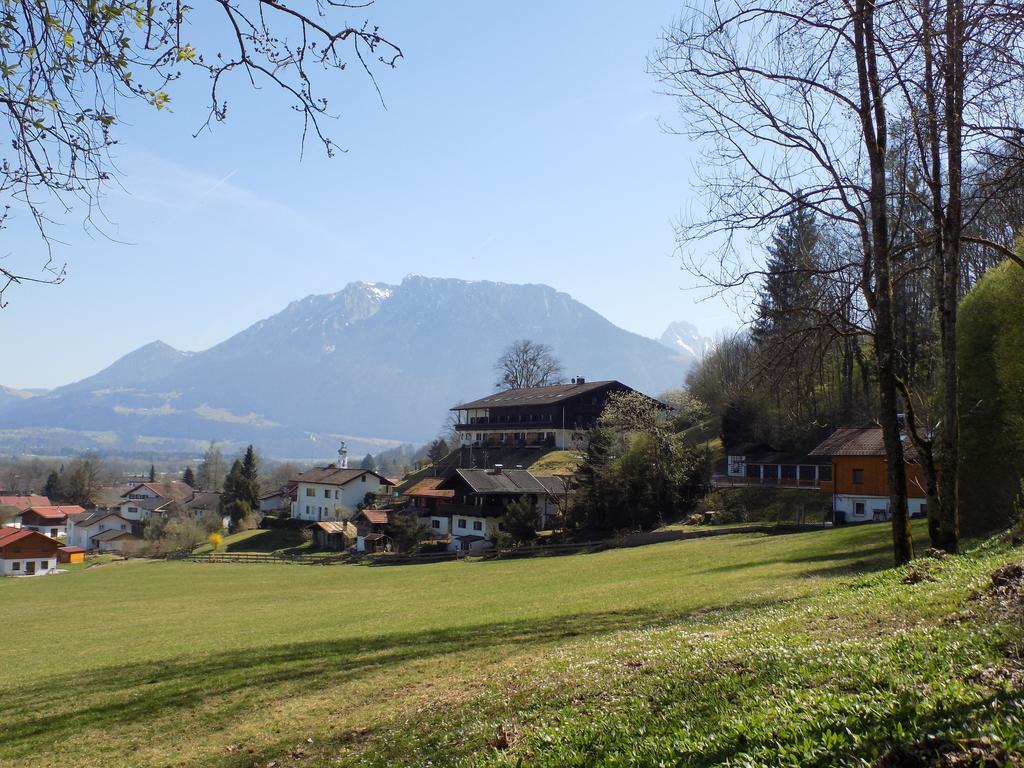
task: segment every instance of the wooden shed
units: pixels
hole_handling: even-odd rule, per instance
[[[85,549],[75,546],[64,546],[57,549],[58,562],[63,563],[83,563],[85,558]]]
[[[355,543],[357,534],[356,527],[349,521],[341,522],[325,521],[312,524],[311,527],[314,546],[319,548],[340,551],[346,550]]]

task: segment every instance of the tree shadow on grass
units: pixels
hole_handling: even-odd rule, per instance
[[[634,610],[587,613],[534,620],[482,624],[453,628],[323,641],[299,642],[223,652],[194,658],[180,657],[148,663],[109,665],[81,674],[58,675],[37,686],[0,688],[0,734],[0,755],[23,756],[47,752],[64,740],[86,731],[106,731],[134,721],[158,719],[204,705],[231,710],[252,707],[245,699],[278,686],[290,687],[304,694],[348,683],[370,673],[407,662],[427,660],[461,652],[511,645],[521,648],[566,640],[578,636],[596,636],[643,624],[657,618],[652,612]],[[63,711],[46,712],[39,702],[53,701],[59,695]]]

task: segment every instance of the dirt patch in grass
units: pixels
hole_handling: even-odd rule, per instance
[[[993,612],[1001,618],[1024,617],[1024,565],[1017,563],[1007,563],[991,573],[991,582],[986,590],[975,595],[985,608]]]
[[[956,740],[933,736],[916,743],[896,745],[875,764],[876,768],[1009,768],[1024,765],[1021,755],[1012,752],[999,742],[988,738]]]

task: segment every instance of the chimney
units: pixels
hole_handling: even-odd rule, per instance
[[[342,440],[338,453],[339,459],[338,468],[343,469],[348,469],[348,453],[346,443]]]
[[[503,470],[503,465],[501,464],[495,464],[494,467],[494,474],[499,475],[501,475]]]

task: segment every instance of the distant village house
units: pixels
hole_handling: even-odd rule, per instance
[[[832,467],[831,480],[821,482],[821,491],[832,496],[833,518],[835,522],[857,522],[885,520],[890,518],[887,461],[881,426],[858,428],[839,428],[808,455],[830,458]],[[912,516],[923,516],[928,514],[923,474],[914,447],[905,439],[904,446],[907,474],[907,489],[909,512]]]

